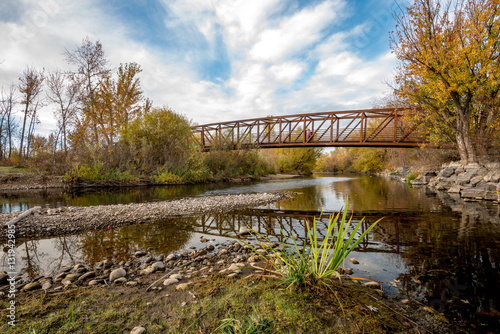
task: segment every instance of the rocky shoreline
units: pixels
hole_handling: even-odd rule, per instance
[[[201,237],[201,242],[208,244],[198,249],[192,247],[156,256],[151,253],[153,249],[139,251],[135,252],[132,260],[115,263],[107,259],[94,266],[80,263],[62,268],[53,275],[45,274],[29,280],[24,274],[12,277],[5,273],[0,273],[0,297],[4,297],[8,290],[13,288],[24,293],[41,290],[47,293],[56,293],[64,290],[86,286],[96,286],[109,287],[118,286],[142,288],[146,292],[166,290],[179,291],[189,290],[190,286],[197,280],[206,278],[212,275],[224,276],[228,278],[238,278],[250,275],[260,275],[263,271],[266,258],[276,257],[270,249],[283,246],[279,243],[275,243],[250,241],[243,243],[237,240],[225,242],[221,244],[215,243],[215,239],[209,240]],[[352,275],[352,268],[338,269],[343,275]],[[364,284],[368,287],[380,288],[380,284],[372,281]],[[353,282],[362,285],[360,281]]]
[[[205,214],[220,213],[240,209],[268,204],[290,198],[294,195],[292,193],[274,193],[226,195],[184,198],[179,200],[121,205],[94,206],[88,207],[62,207],[54,209],[42,209],[34,210],[32,214],[15,223],[15,238],[35,238],[67,234],[97,229],[102,229],[182,217],[190,217]],[[0,225],[2,229],[0,239],[6,239],[7,224],[18,216],[20,212],[0,214]]]
[[[483,200],[500,202],[500,163],[489,163],[483,166],[476,164],[463,165],[458,162],[451,162],[451,163],[443,165],[440,171],[426,171],[410,182],[414,186],[426,186],[433,190],[447,192],[451,194],[458,194],[463,200],[470,201]]]

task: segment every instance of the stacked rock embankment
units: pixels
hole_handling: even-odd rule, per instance
[[[429,171],[423,173],[410,183],[415,186],[426,186],[432,189],[440,191],[445,191],[449,193],[459,194],[464,200],[487,200],[500,202],[500,163],[490,163],[483,166],[476,164],[461,165],[459,162],[453,162],[443,165],[439,172]]]

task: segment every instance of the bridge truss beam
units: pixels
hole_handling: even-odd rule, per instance
[[[199,140],[202,147],[205,151],[215,148],[237,149],[258,147],[263,148],[298,147],[333,147],[337,146],[384,147],[418,147],[425,142],[425,138],[415,133],[415,127],[402,120],[404,115],[409,110],[400,108],[393,108],[389,109],[373,109],[316,113],[303,114],[284,116],[275,116],[194,126],[192,129]]]

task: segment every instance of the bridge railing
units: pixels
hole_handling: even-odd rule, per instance
[[[425,138],[415,132],[415,127],[404,120],[403,115],[408,110],[399,108],[375,109],[330,112],[259,118],[209,124],[196,126],[192,128],[204,150],[209,150],[213,148],[225,148],[234,149],[252,147],[268,148],[305,146],[312,147],[337,146],[375,146],[398,147],[417,147],[425,142]]]

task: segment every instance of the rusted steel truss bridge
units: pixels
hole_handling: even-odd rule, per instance
[[[213,149],[270,148],[295,147],[330,147],[339,146],[378,147],[417,147],[426,142],[425,137],[415,132],[415,125],[409,123],[404,120],[404,114],[413,111],[401,108],[391,108],[389,109],[373,109],[311,113],[283,116],[272,116],[268,117],[199,125],[191,128],[205,151]]]

